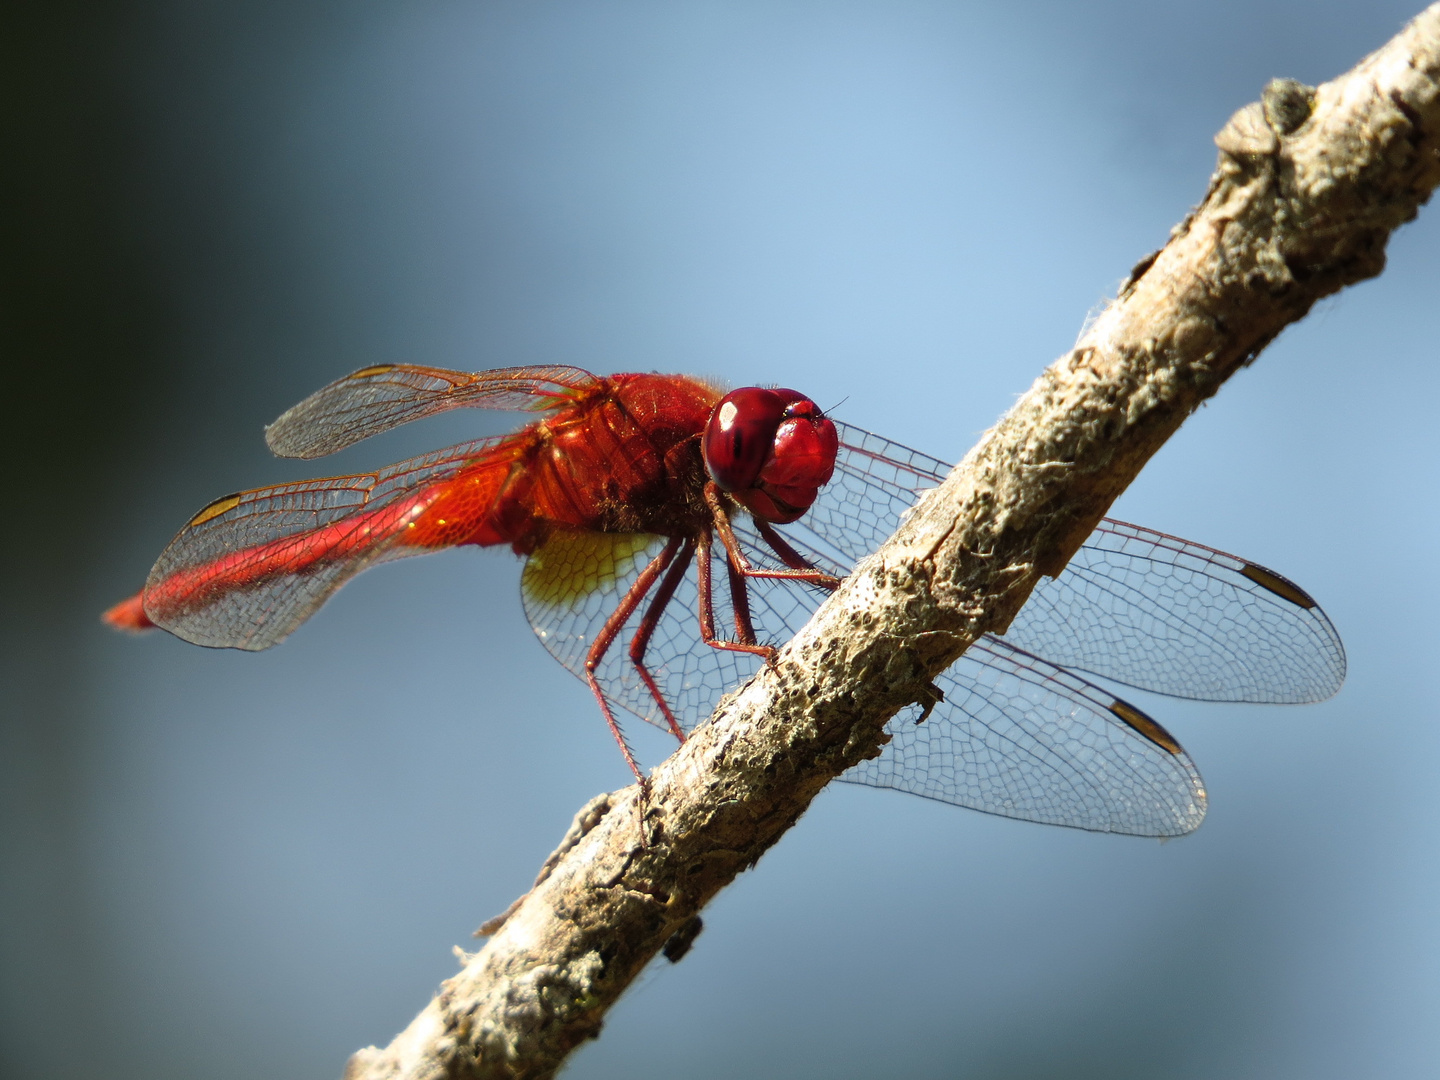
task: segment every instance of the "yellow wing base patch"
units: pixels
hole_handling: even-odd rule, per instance
[[[529,557],[522,576],[522,591],[530,600],[552,607],[579,607],[587,597],[634,570],[643,557],[649,556],[665,542],[663,537],[645,533],[557,532]]]

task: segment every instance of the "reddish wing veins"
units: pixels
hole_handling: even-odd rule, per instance
[[[422,513],[443,482],[482,458],[505,467],[503,436],[450,447],[370,473],[278,485],[242,492],[216,501],[193,517],[161,554],[144,588],[145,613],[158,625],[184,639],[200,645],[258,650],[273,646],[295,629],[350,577],[379,562],[434,550],[404,543],[406,528]]]
[[[579,368],[557,365],[502,368],[473,373],[404,364],[388,364],[362,369],[327,385],[281,415],[265,432],[268,446],[281,457],[312,458],[326,455],[401,424],[461,407],[540,412],[562,407],[599,382],[596,376]]]

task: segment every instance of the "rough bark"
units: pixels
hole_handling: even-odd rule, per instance
[[[885,721],[907,703],[926,700],[931,678],[954,661],[979,634],[1004,631],[1040,575],[1058,573],[1121,491],[1192,411],[1320,298],[1381,272],[1389,233],[1415,215],[1440,177],[1440,9],[1437,4],[1348,74],[1315,90],[1277,79],[1218,134],[1219,160],[1203,203],[1175,228],[1166,247],[1138,263],[1119,295],[1070,352],[1052,365],[882,549],[863,562],[779,656],[777,664],[748,683],[654,773],[642,842],[635,788],[600,797],[585,808],[532,891],[491,927],[496,933],[389,1047],[357,1052],[346,1073],[348,1080],[551,1076],[574,1046],[598,1033],[605,1012],[668,940],[679,952],[705,903],[779,839],[827,782],[881,748]]]

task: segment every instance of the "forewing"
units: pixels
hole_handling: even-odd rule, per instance
[[[1058,577],[1042,579],[1005,635],[1007,641],[1056,663],[1164,694],[1201,700],[1296,703],[1322,700],[1338,690],[1347,669],[1342,644],[1330,620],[1308,595],[1278,574],[1235,556],[1141,527],[1105,519]],[[821,492],[814,507],[788,531],[846,570],[890,536],[919,495],[943,480],[948,464],[842,423],[838,426],[842,445],[834,479]]]
[[[829,566],[843,567],[843,574],[890,537],[922,493],[939,485],[952,467],[941,461],[850,425],[836,423],[841,443],[832,481],[821,489],[815,502],[799,521],[786,527],[786,536],[796,536],[813,552],[820,554]]]
[[[403,544],[404,527],[419,514],[447,478],[479,458],[503,450],[504,436],[455,446],[370,473],[285,484],[238,493],[212,503],[193,518],[161,554],[144,589],[144,609],[153,622],[180,637],[200,645],[258,650],[274,645],[288,635],[348,579],[374,563],[432,550]]]
[[[583,681],[589,648],[649,562],[663,550],[667,538],[645,534],[557,533],[528,560],[522,579],[522,597],[528,619],[546,650]],[[695,567],[691,564],[669,604],[660,615],[644,657],[646,666],[686,731],[711,714],[722,695],[750,676],[759,664],[755,657],[707,647],[700,638]],[[668,731],[667,722],[629,657],[630,648],[659,584],[620,629],[595,673],[608,701]],[[712,556],[717,582],[717,617],[724,631],[729,611],[724,569]]]
[[[1057,663],[1166,695],[1209,701],[1276,703],[1311,703],[1333,696],[1345,678],[1346,658],[1340,639],[1328,617],[1302,589],[1272,571],[1229,554],[1137,526],[1107,519],[1099,526],[1057,579],[1042,579],[1006,633],[1006,640]]]
[[[598,383],[597,377],[579,368],[567,366],[510,367],[470,373],[406,364],[366,367],[331,383],[284,413],[266,429],[266,442],[274,453],[281,457],[312,458],[331,454],[354,443],[404,423],[462,407],[541,412],[563,406]]]

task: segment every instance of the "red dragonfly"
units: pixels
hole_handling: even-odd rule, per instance
[[[597,376],[573,367],[522,367],[467,373],[410,365],[380,365],[338,379],[282,415],[265,433],[275,454],[301,458],[321,457],[405,422],[466,406],[541,414],[517,432],[451,447],[370,473],[279,485],[227,495],[198,512],[162,553],[141,592],[104,613],[111,625],[135,630],[158,626],[199,645],[261,650],[282,641],[351,576],[379,562],[459,545],[509,545],[526,559],[521,592],[530,624],[552,655],[589,685],[632,771],[643,777],[615,716],[619,707],[681,738],[800,626],[854,564],[891,534],[910,505],[950,471],[945,463],[826,417],[813,401],[792,390],[749,387],[728,393],[697,378],[648,374]],[[886,751],[844,774],[847,781],[902,790],[1000,815],[1094,830],[1154,836],[1184,835],[1200,824],[1207,802],[1199,772],[1175,739],[1144,712],[1069,669],[1172,696],[1210,701],[1300,703],[1331,697],[1345,677],[1345,654],[1334,626],[1307,593],[1272,570],[1207,547],[1107,518],[1057,578],[1042,580],[1003,638],[987,634],[936,681],[945,697],[926,718],[904,713],[890,722]]]

